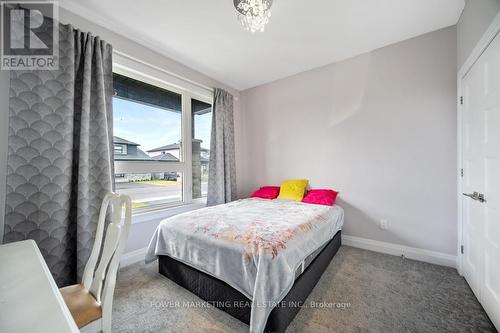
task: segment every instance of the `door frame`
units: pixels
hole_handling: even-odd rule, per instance
[[[498,13],[471,53],[458,72],[457,77],[457,216],[458,220],[457,257],[457,262],[456,264],[459,274],[462,275],[462,255],[461,250],[463,233],[462,204],[463,197],[462,192],[462,149],[463,127],[463,105],[461,104],[462,90],[462,81],[476,62],[491,43],[500,32],[500,13]]]

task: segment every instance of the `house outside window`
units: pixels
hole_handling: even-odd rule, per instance
[[[114,135],[115,183],[117,192],[131,196],[134,213],[144,212],[202,200],[206,197],[208,181],[208,164],[212,113],[211,98],[197,95],[189,91],[175,89],[164,84],[139,75],[125,75],[114,73],[114,90],[113,106],[114,114]]]

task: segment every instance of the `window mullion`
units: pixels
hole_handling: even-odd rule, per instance
[[[191,107],[191,97],[189,93],[185,92],[182,95],[182,129],[183,145],[182,145],[184,169],[185,171],[183,177],[183,201],[186,203],[190,203],[193,201],[192,190],[192,130]]]

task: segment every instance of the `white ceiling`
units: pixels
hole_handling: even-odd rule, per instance
[[[464,6],[464,0],[275,0],[272,10],[272,17],[264,33],[251,33],[244,30],[237,20],[233,6],[233,0],[151,0],[147,1],[129,0],[60,0],[61,6],[161,53],[229,86],[242,90],[341,60],[432,31],[456,24]]]

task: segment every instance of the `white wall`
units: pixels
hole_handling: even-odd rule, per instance
[[[457,35],[458,67],[459,69],[466,60],[475,46],[500,10],[500,0],[466,0],[466,3],[463,12],[457,25]]]
[[[341,62],[306,72],[242,92],[241,134],[244,138],[237,147],[240,152],[238,163],[240,169],[239,194],[245,196],[260,185],[280,183],[284,178],[307,177],[314,188],[331,188],[341,191],[339,203],[346,211],[344,234],[451,254],[455,254],[457,234],[456,201],[456,27],[450,27],[390,46]],[[389,231],[384,231],[379,228],[379,219],[389,220]]]

